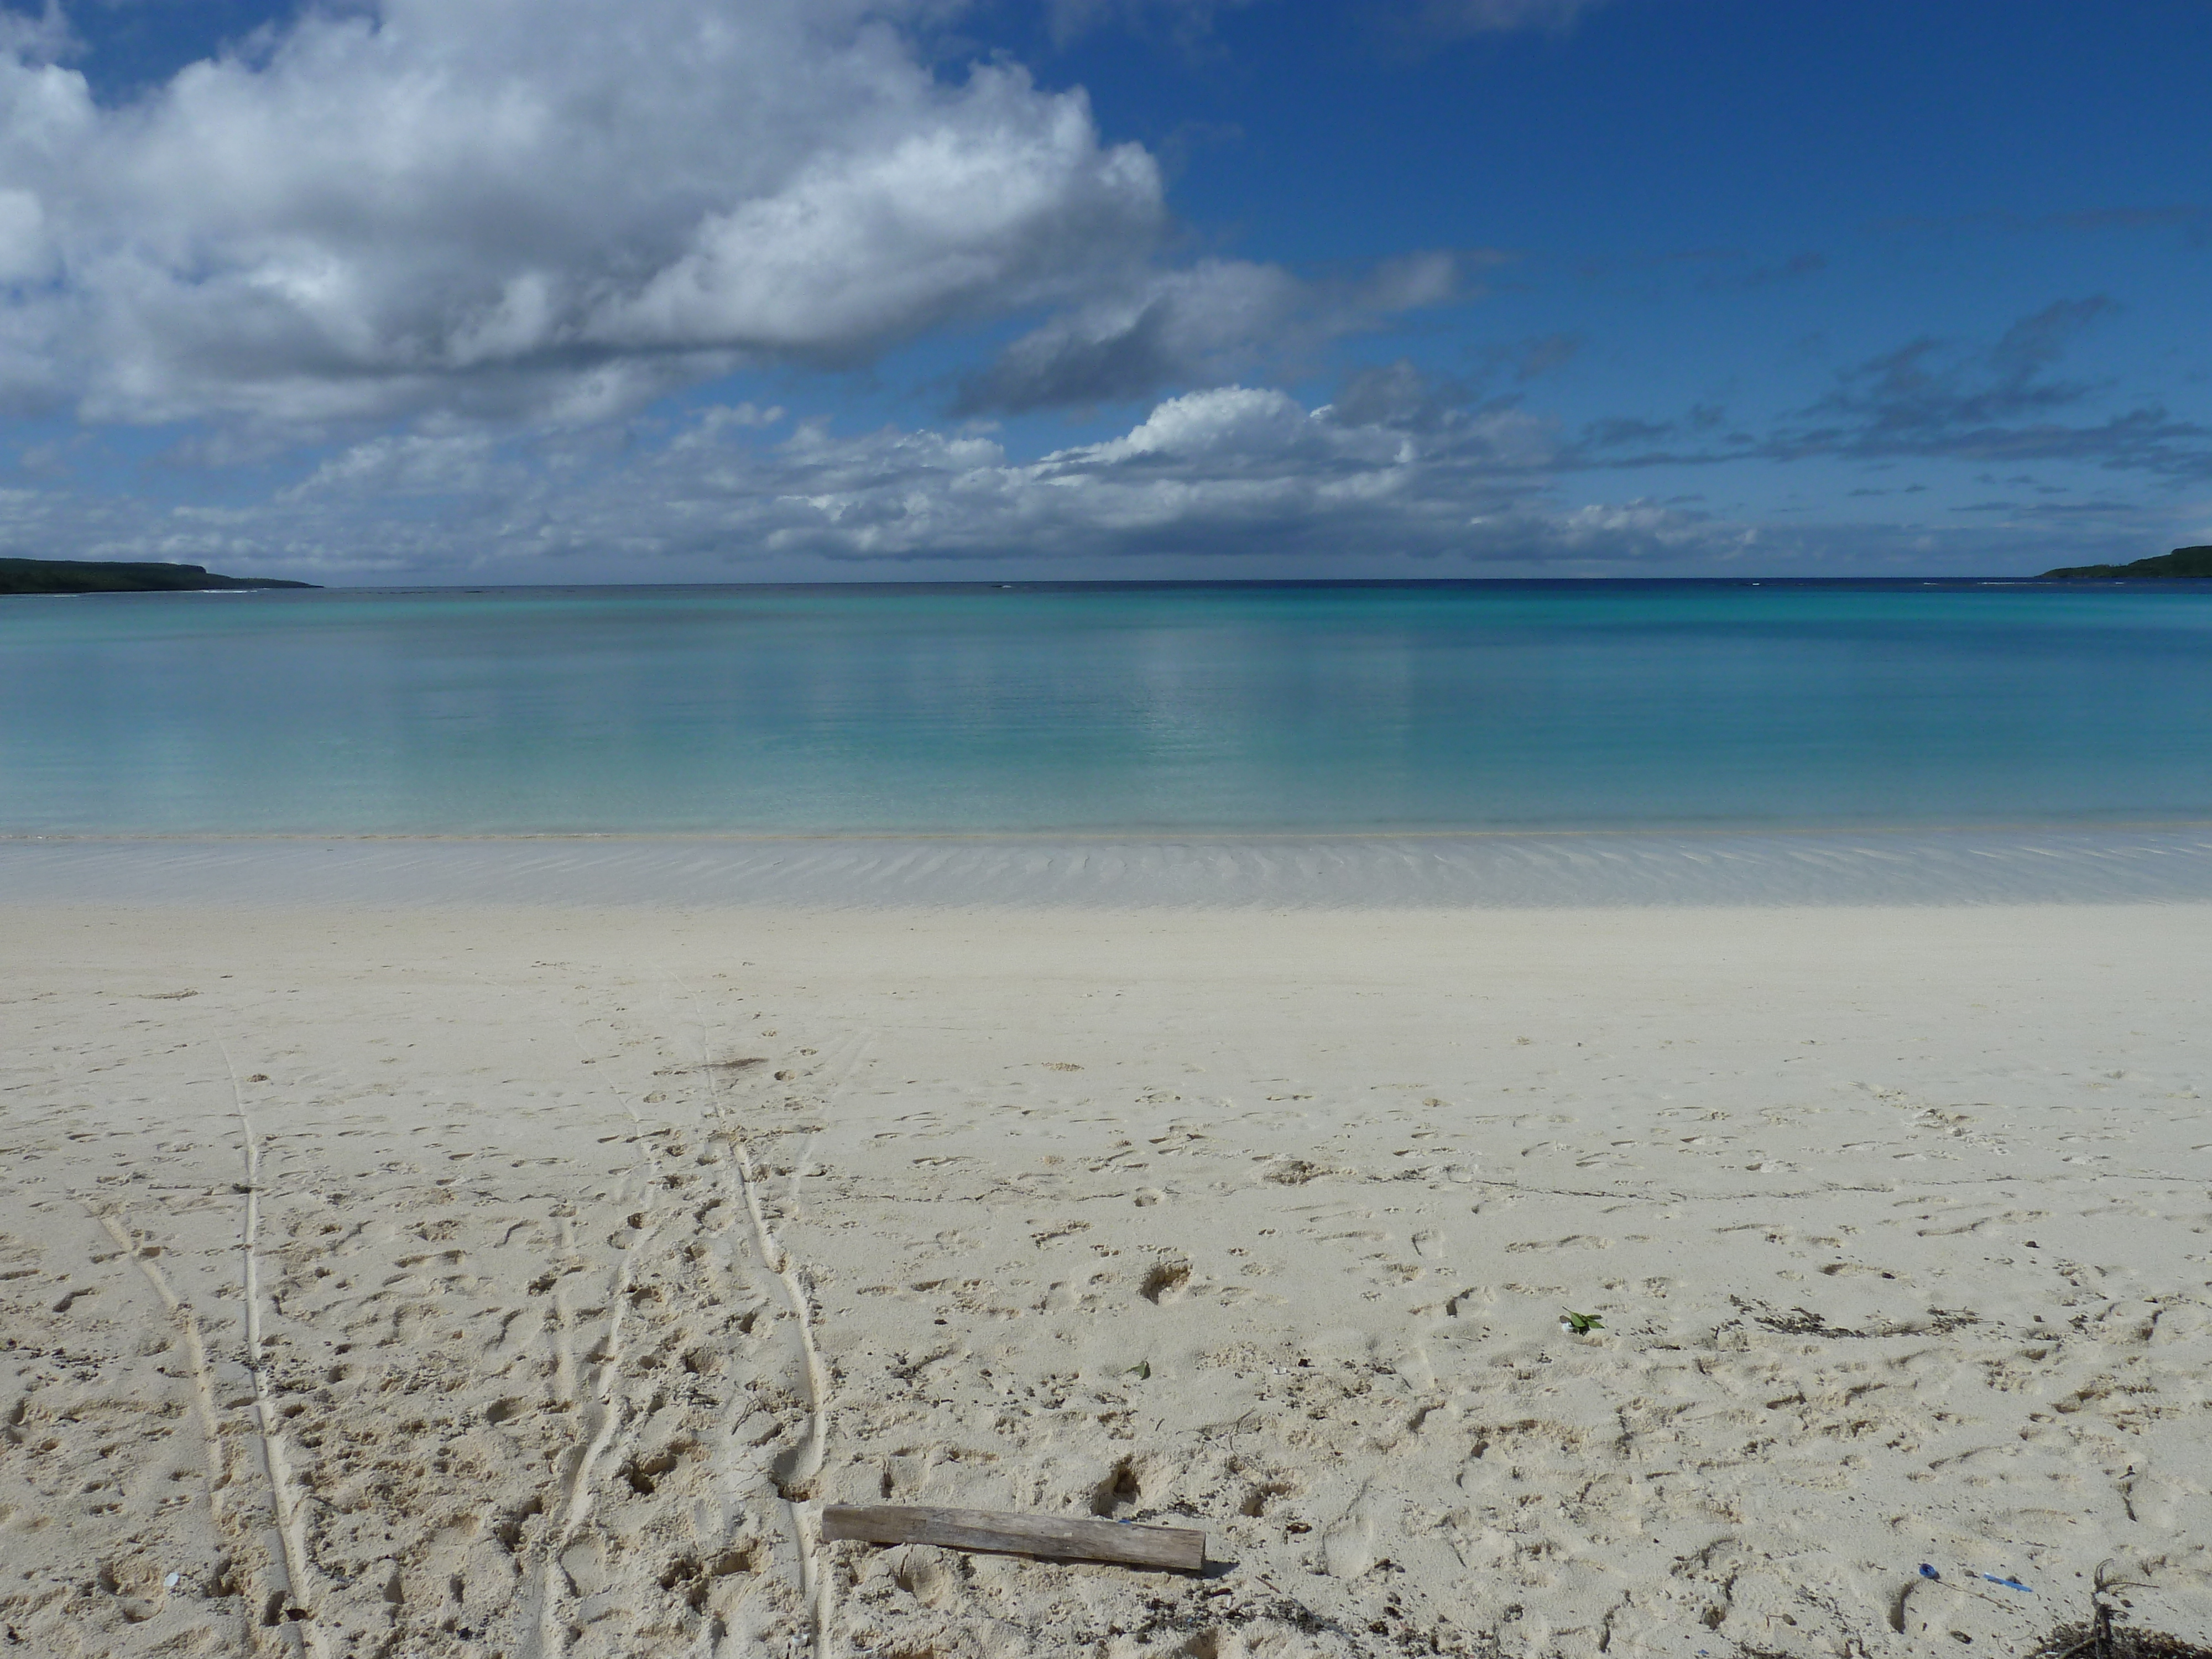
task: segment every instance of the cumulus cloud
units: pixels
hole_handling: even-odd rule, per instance
[[[286,421],[386,416],[428,408],[589,420],[679,382],[765,358],[844,365],[948,319],[1080,298],[1142,266],[1164,216],[1158,169],[1141,147],[1102,143],[1082,93],[1041,90],[1019,67],[993,63],[948,78],[932,70],[905,31],[919,0],[376,0],[371,7],[310,11],[252,51],[195,64],[127,106],[100,107],[80,73],[53,59],[59,21],[15,19],[0,40],[0,392],[18,404],[72,400],[88,418],[160,422],[214,412]]]
[[[1358,281],[1316,283],[1301,278],[1279,265],[1208,259],[1186,270],[1145,274],[1122,289],[1060,314],[1011,344],[988,369],[963,383],[960,412],[1018,411],[1139,400],[1169,387],[1224,383],[1246,375],[1261,362],[1307,352],[1328,341],[1380,327],[1407,312],[1445,302],[1461,292],[1462,258],[1434,251],[1386,263]]]

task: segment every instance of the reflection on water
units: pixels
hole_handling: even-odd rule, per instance
[[[14,832],[1267,829],[2114,822],[2212,817],[2212,595],[2192,588],[1954,584],[1609,583],[1310,587],[611,589],[118,596],[0,605],[0,829]]]

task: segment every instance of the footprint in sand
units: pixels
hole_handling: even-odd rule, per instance
[[[1328,1577],[1348,1581],[1364,1575],[1375,1561],[1375,1525],[1364,1504],[1357,1505],[1325,1534],[1322,1543],[1322,1565]]]
[[[1176,1261],[1161,1261],[1149,1271],[1140,1287],[1140,1292],[1146,1300],[1158,1305],[1167,1305],[1181,1300],[1188,1293],[1192,1271],[1188,1262]]]

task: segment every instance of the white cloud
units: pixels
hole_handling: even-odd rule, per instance
[[[1310,448],[1318,428],[1304,408],[1282,391],[1231,386],[1177,397],[1161,404],[1127,436],[1047,456],[1043,465],[1097,465],[1148,458],[1183,462],[1249,456],[1269,459]]]
[[[128,107],[97,107],[81,74],[52,62],[53,22],[0,31],[0,393],[75,400],[87,418],[148,422],[225,413],[281,421],[386,417],[422,409],[597,419],[669,386],[765,356],[844,364],[958,313],[991,313],[1082,295],[1143,264],[1163,217],[1158,171],[1140,147],[1103,144],[1081,93],[1041,91],[1018,66],[985,65],[950,79],[932,71],[899,26],[916,8],[888,0],[381,0],[370,11],[308,12],[259,53],[196,64]]]

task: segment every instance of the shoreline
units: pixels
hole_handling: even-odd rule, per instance
[[[14,904],[0,933],[0,1615],[43,1651],[123,1654],[194,1642],[276,1650],[264,1607],[325,1651],[624,1651],[1291,1656],[1925,1653],[1954,1633],[2009,1654],[2081,1618],[2100,1560],[2148,1581],[2132,1620],[2198,1640],[2212,1621],[2212,1264],[2206,1260],[2212,1073],[2197,1033],[2212,941],[2201,905],[1373,909]],[[823,1502],[945,1504],[1203,1526],[1221,1570],[1206,1578],[819,1540]],[[1967,1590],[1978,1572],[2016,1577],[2034,1593]],[[1587,1339],[1558,1328],[1566,1309],[1604,1319]]]
[[[1463,842],[1658,837],[1691,842],[1744,836],[1834,840],[1894,836],[2085,837],[2142,835],[2212,836],[2212,818],[2151,816],[2106,822],[2084,820],[1835,823],[1597,824],[1510,827],[1188,829],[1139,827],[1121,830],[857,829],[727,830],[0,830],[0,846],[34,844],[288,844],[299,842],[465,844],[605,843],[738,845],[781,843],[1158,844],[1177,842],[1271,844],[1279,842]]]
[[[1035,836],[0,837],[0,902],[418,905],[511,903],[688,907],[1042,907],[1067,909],[1736,908],[2212,902],[2212,824],[2135,828],[1838,831],[1600,831],[1357,836]]]

